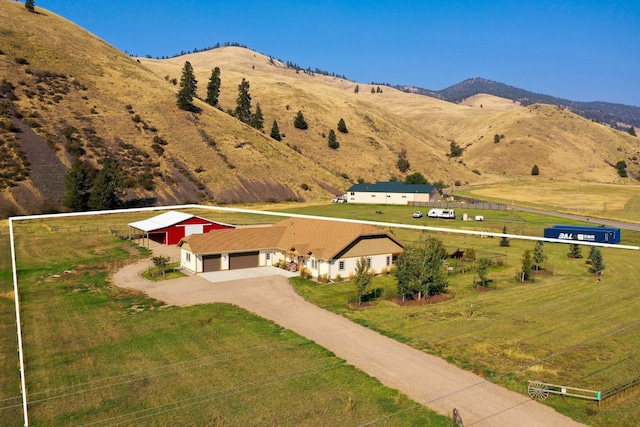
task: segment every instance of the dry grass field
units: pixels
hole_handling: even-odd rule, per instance
[[[244,48],[227,47],[161,60],[128,57],[88,32],[44,9],[37,14],[25,12],[23,5],[5,0],[1,1],[0,70],[16,98],[7,111],[17,110],[47,145],[53,148],[63,163],[70,164],[69,145],[80,145],[86,152],[84,158],[97,165],[104,156],[114,156],[139,180],[128,196],[156,198],[159,203],[179,203],[205,200],[217,202],[263,202],[271,200],[327,200],[335,189],[343,191],[359,179],[370,182],[406,176],[396,168],[399,153],[405,149],[412,168],[407,173],[420,172],[433,182],[482,184],[500,177],[525,176],[536,163],[542,178],[610,183],[620,181],[612,164],[625,159],[631,171],[638,172],[637,139],[554,107],[539,105],[521,107],[494,97],[479,95],[462,106],[385,87],[381,93],[371,93],[372,85],[287,68],[282,61]],[[199,85],[198,96],[203,99],[213,67],[221,67],[220,110],[197,100],[201,113],[194,114],[176,109],[173,79],[180,80],[181,70],[186,60],[192,62]],[[234,109],[238,85],[243,78],[249,82],[254,109],[259,102],[264,116],[264,133],[240,123],[226,112]],[[27,185],[2,190],[2,199],[17,212],[26,213],[19,200],[36,191]],[[334,151],[327,146],[328,130],[336,128],[340,117],[345,120],[349,133],[337,133],[340,148]],[[461,158],[448,158],[450,141],[454,140],[465,149]],[[307,130],[294,129],[293,118],[301,110],[310,126]],[[284,141],[276,142],[268,136],[273,121],[277,120]],[[162,155],[153,151],[154,138],[164,140]],[[153,189],[143,190],[142,178],[153,180]],[[496,144],[493,139],[496,134],[505,136]]]

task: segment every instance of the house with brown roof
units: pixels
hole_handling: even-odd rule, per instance
[[[287,264],[292,269],[306,269],[313,277],[320,278],[334,279],[339,276],[345,278],[355,271],[356,263],[359,258],[365,257],[371,269],[377,273],[392,266],[396,258],[403,250],[403,246],[392,234],[371,225],[343,222],[302,218],[290,218],[266,227],[252,227],[218,230],[207,234],[187,236],[180,241],[182,267],[195,273]]]

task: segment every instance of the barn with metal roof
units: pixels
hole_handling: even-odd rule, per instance
[[[129,223],[130,230],[136,230],[129,235],[137,234],[140,237],[166,245],[176,245],[183,237],[194,234],[202,234],[207,233],[213,230],[235,228],[235,226],[202,218],[192,214],[174,211],[170,211],[150,218],[135,222]]]

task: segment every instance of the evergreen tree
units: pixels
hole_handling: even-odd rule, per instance
[[[35,12],[35,0],[26,0],[25,3],[25,8],[30,12]]]
[[[541,265],[544,263],[547,258],[544,252],[544,247],[543,249],[544,243],[541,241],[537,241],[534,248],[533,253],[533,261],[535,270],[539,270]]]
[[[592,249],[589,255],[589,261],[590,266],[588,271],[593,274],[602,275],[605,268],[601,251],[597,247],[591,246]]]
[[[458,145],[456,141],[451,141],[450,146],[450,151],[451,152],[446,155],[452,158],[459,157],[463,154],[463,148]]]
[[[334,132],[332,128],[329,132],[328,137],[328,146],[333,149],[335,149],[339,148],[340,145],[338,141],[337,140],[335,132]]]
[[[374,94],[375,92],[375,90],[372,86],[371,91],[371,93]]]
[[[359,93],[360,87],[359,89],[359,85],[356,85],[355,90],[354,88],[354,93]]]
[[[194,74],[193,68],[188,60],[186,61],[183,68],[180,84],[180,88],[177,94],[177,106],[181,109],[188,111],[198,111],[193,103],[193,99],[196,93],[197,87],[197,81]]]
[[[493,265],[493,261],[489,258],[484,257],[479,259],[478,263],[477,272],[482,286],[485,287],[488,280],[488,269]]]
[[[271,137],[272,138],[278,141],[281,141],[282,139],[277,122],[278,121],[274,120],[271,131],[270,135]]]
[[[500,241],[499,244],[499,245],[503,247],[507,247],[510,246],[510,242],[508,238],[505,236],[503,236]],[[503,234],[507,234],[507,230],[506,226],[503,226]]]
[[[250,86],[248,81],[243,78],[241,82],[238,86],[238,96],[236,102],[235,117],[244,123],[249,124],[252,116],[251,111],[251,97],[249,93]]]
[[[499,134],[495,134],[494,137],[494,143],[498,143],[500,142],[500,138]]]
[[[264,128],[264,119],[262,113],[261,108],[259,103],[256,104],[256,109],[254,114],[252,114],[251,119],[250,125],[255,128],[259,130],[263,130]]]
[[[347,130],[346,124],[343,118],[340,118],[340,119],[337,126],[338,131],[342,132],[343,133],[348,133],[348,128]]]
[[[103,167],[98,173],[94,182],[91,194],[88,201],[88,208],[95,210],[112,209],[121,206],[122,202],[121,198],[123,194],[124,186],[124,180],[123,173],[116,160],[111,158],[104,159]]]
[[[295,128],[304,130],[308,129],[308,125],[306,121],[302,112],[300,111],[299,110],[294,120],[294,126]]]
[[[220,74],[220,67],[215,67],[212,72],[209,82],[207,86],[207,96],[206,101],[209,105],[214,106],[218,106],[218,100],[220,92],[221,83]]]
[[[539,169],[537,165],[534,165],[532,169],[531,174],[532,176],[536,176],[539,175]]]
[[[532,265],[533,264],[532,260],[531,251],[527,249],[523,253],[522,259],[521,260],[522,276],[522,280],[527,280],[531,277]]]
[[[80,160],[76,159],[67,173],[64,177],[65,187],[66,192],[63,198],[63,205],[73,211],[83,211],[87,210],[87,205],[92,185],[89,169],[90,167]]]
[[[632,125],[628,130],[628,134],[633,136],[637,136],[636,133],[635,129]]]
[[[569,252],[567,256],[570,258],[578,259],[583,257],[582,254],[581,249],[581,245],[577,244],[573,243],[575,244],[570,244],[570,248]]]
[[[623,160],[622,160],[617,162],[615,166],[617,170],[620,177],[624,178],[628,177],[627,169],[627,165],[625,161]]]

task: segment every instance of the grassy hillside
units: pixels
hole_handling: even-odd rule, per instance
[[[389,88],[379,88],[334,77],[299,72],[274,59],[240,47],[226,47],[164,60],[132,59],[86,31],[46,10],[29,14],[21,4],[4,0],[0,2],[0,71],[3,77],[0,89],[0,137],[7,162],[2,165],[0,214],[29,213],[60,209],[60,197],[46,196],[38,176],[57,176],[57,188],[47,194],[63,194],[61,175],[76,155],[98,167],[105,157],[115,157],[128,174],[128,200],[148,205],[202,201],[221,203],[299,200],[324,200],[361,179],[369,182],[404,176],[397,168],[398,155],[405,149],[413,172],[419,171],[433,182],[483,183],[530,173],[533,164],[539,165],[541,175],[559,180],[576,179],[611,183],[619,180],[612,165],[622,159],[637,173],[637,139],[554,107],[535,105],[522,109],[493,100],[484,108],[458,105]],[[174,78],[179,82],[184,62],[188,60],[193,65],[199,85],[198,96],[204,100],[212,68],[221,67],[220,110],[196,100],[202,112],[196,115],[176,108]],[[226,112],[233,110],[242,77],[249,81],[253,108],[259,103],[265,118],[264,133],[243,124]],[[350,132],[337,134],[340,148],[334,151],[327,146],[327,134],[343,118]],[[52,162],[36,158],[23,148],[26,143],[34,147],[31,152],[51,151],[64,168],[50,169]],[[454,140],[465,149],[461,158],[448,158],[449,143]],[[307,130],[294,129],[293,118],[301,110],[310,126]],[[281,143],[268,137],[273,121],[277,120],[283,139]],[[494,134],[505,135],[498,144],[493,142]],[[36,134],[14,130],[30,127]]]

